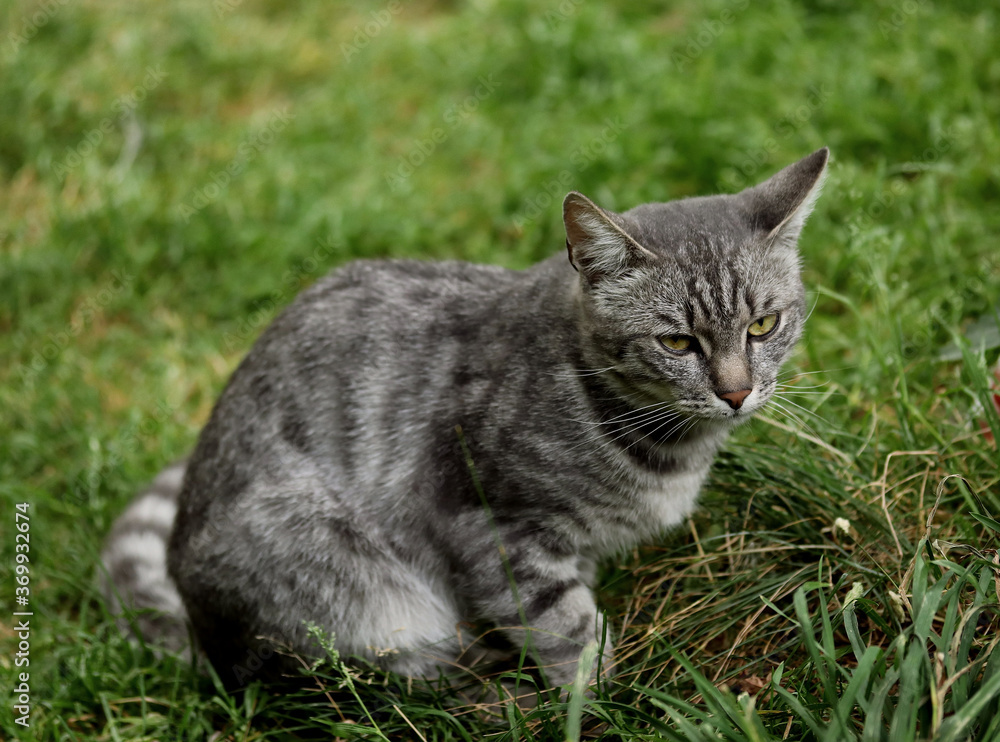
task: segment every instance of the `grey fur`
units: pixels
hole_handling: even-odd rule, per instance
[[[123,608],[128,607],[134,614],[135,626],[141,635],[170,651],[179,652],[187,648],[189,635],[183,603],[166,569],[166,548],[176,515],[178,498],[186,467],[186,461],[180,461],[164,469],[144,491],[137,496],[117,520],[108,536],[102,556],[101,586],[113,614],[118,615],[118,626],[130,637],[135,632]]]
[[[201,646],[224,678],[236,686],[246,679],[247,658],[275,643],[308,655],[317,651],[303,625],[308,619],[333,632],[342,654],[364,656],[402,673],[421,677],[471,661],[469,624],[494,628],[492,647],[516,652],[530,627],[533,651],[553,686],[571,681],[580,649],[599,635],[602,620],[592,596],[596,562],[660,533],[689,515],[716,452],[730,430],[765,405],[776,386],[776,374],[800,335],[805,311],[795,242],[819,190],[828,154],[824,148],[741,194],[643,205],[621,214],[605,211],[575,192],[564,201],[568,251],[522,272],[465,263],[356,262],[339,269],[302,294],[268,329],[233,375],[190,459],[169,544],[168,565]],[[750,324],[775,312],[779,323],[767,337],[750,338]],[[690,335],[694,351],[672,353],[659,338]],[[106,554],[113,555],[131,509],[113,531]],[[109,558],[108,571],[117,578],[122,570]]]

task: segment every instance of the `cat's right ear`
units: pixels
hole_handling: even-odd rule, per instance
[[[823,147],[810,155],[785,168],[764,182],[743,192],[740,196],[746,202],[754,224],[768,232],[767,240],[769,244],[794,248],[806,220],[812,211],[821,190],[829,157],[828,147]]]
[[[563,203],[563,216],[566,233],[566,246],[571,264],[593,285],[606,278],[615,276],[638,264],[658,260],[655,255],[640,245],[628,235],[613,213],[603,210],[582,194],[574,191],[568,194]]]

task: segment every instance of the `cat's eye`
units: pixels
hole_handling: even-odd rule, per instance
[[[762,337],[767,335],[774,330],[778,323],[778,314],[774,313],[761,318],[750,324],[747,331],[750,336],[755,337]]]
[[[689,336],[680,335],[668,336],[664,335],[659,338],[662,345],[669,350],[675,352],[680,353],[695,349],[695,344],[694,339]]]

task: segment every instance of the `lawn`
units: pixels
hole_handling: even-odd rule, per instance
[[[183,740],[351,739],[498,740],[999,740],[1000,730],[999,414],[991,391],[1000,344],[1000,126],[1000,9],[991,3],[686,1],[612,4],[507,0],[287,4],[272,0],[102,2],[4,3],[0,55],[0,643],[0,735],[6,739]],[[159,468],[190,450],[229,374],[270,319],[304,286],[354,257],[457,258],[521,268],[564,248],[559,204],[566,191],[578,189],[608,208],[741,189],[825,144],[833,153],[825,192],[801,239],[812,314],[777,405],[730,440],[688,525],[604,567],[600,596],[620,638],[621,671],[588,697],[550,698],[533,710],[475,708],[450,692],[330,661],[305,671],[316,690],[281,693],[258,686],[232,697],[179,659],[157,657],[122,640],[95,587],[97,554],[112,521]],[[18,528],[30,530],[28,605],[16,606],[16,538]],[[29,671],[29,726],[17,724],[18,673]],[[32,611],[27,640],[14,611]]]

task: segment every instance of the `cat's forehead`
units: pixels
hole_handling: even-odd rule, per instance
[[[773,304],[775,292],[760,276],[724,261],[714,261],[685,271],[666,264],[647,276],[654,288],[651,306],[660,316],[681,323],[690,328],[705,326],[721,327],[728,322],[742,322]]]
[[[730,321],[739,323],[774,310],[780,304],[795,300],[801,291],[797,251],[768,249],[766,232],[756,225],[737,196],[714,196],[639,206],[621,215],[624,229],[641,245],[661,258],[648,268],[645,280],[649,297],[662,316],[669,316],[689,326],[704,326]]]
[[[651,203],[638,206],[621,215],[626,231],[646,249],[666,257],[687,257],[693,259],[717,259],[731,254],[752,243],[759,235],[738,198],[733,196],[712,196],[686,199],[665,203]]]

